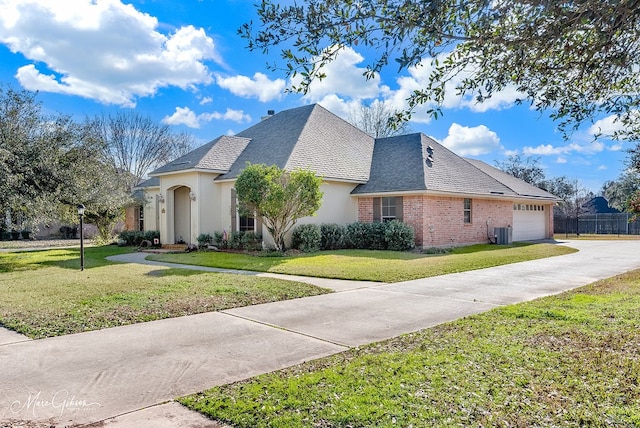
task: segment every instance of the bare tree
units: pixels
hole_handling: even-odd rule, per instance
[[[397,122],[393,120],[396,116],[396,112],[392,110],[382,102],[376,100],[369,106],[361,105],[351,110],[348,121],[355,126],[375,138],[382,138],[406,134],[411,132],[408,122]]]
[[[537,186],[545,179],[544,171],[539,164],[539,158],[526,157],[524,160],[520,155],[516,154],[515,155],[511,155],[504,161],[495,161],[496,166],[503,171],[530,184]]]
[[[97,117],[90,122],[96,133],[95,137],[102,141],[105,152],[106,158],[110,160],[117,171],[128,176],[126,181],[130,189],[136,185],[154,169],[186,153],[191,150],[193,143],[191,135],[185,133],[173,134],[168,125],[161,125],[155,122],[150,118],[131,111]]]

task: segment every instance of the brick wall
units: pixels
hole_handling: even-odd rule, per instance
[[[548,219],[547,223],[549,226],[547,230],[547,238],[549,239],[553,239],[554,237],[554,222],[553,205],[549,205],[545,206],[545,212],[547,213]]]
[[[513,203],[506,201],[472,198],[471,224],[464,223],[464,198],[421,195],[413,195],[403,197],[403,214],[404,222],[413,226],[416,234],[416,245],[423,247],[445,247],[488,242],[488,235],[493,236],[493,228],[512,226],[513,218]],[[358,200],[359,222],[373,222],[373,197],[363,197]]]
[[[373,197],[362,197],[358,199],[358,221],[366,223],[370,223],[373,222]]]
[[[137,217],[136,219],[137,211],[136,206],[127,206],[125,209],[125,221],[124,230],[137,230]]]

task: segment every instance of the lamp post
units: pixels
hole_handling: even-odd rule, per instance
[[[83,219],[85,208],[84,204],[79,204],[77,207],[80,223],[80,270],[83,271],[84,269],[84,251],[83,228]]]

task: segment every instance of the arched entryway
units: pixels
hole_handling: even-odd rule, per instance
[[[174,231],[175,243],[191,243],[191,200],[190,196],[191,188],[184,186],[174,189]]]

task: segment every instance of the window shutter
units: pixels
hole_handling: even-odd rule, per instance
[[[381,220],[381,198],[377,197],[373,198],[373,221],[376,222],[380,222]]]
[[[401,222],[403,222],[403,198],[404,197],[400,196],[399,197],[395,197],[396,213],[396,219],[400,221]]]
[[[236,233],[237,229],[237,204],[236,193],[235,189],[231,189],[231,231]]]

